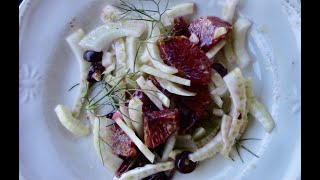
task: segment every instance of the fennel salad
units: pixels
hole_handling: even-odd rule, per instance
[[[107,5],[101,10],[101,25],[87,33],[80,28],[68,36],[66,40],[78,63],[80,71],[77,96],[72,109],[60,104],[54,109],[59,120],[65,128],[78,137],[93,134],[93,144],[102,165],[114,174],[114,179],[172,179],[175,172],[186,174],[194,171],[199,163],[218,154],[233,160],[232,149],[236,147],[239,157],[239,148],[243,148],[253,155],[257,156],[240,142],[248,140],[260,140],[255,138],[240,138],[247,130],[249,115],[259,122],[269,134],[275,126],[274,122],[264,106],[257,100],[252,91],[250,77],[244,77],[242,71],[252,62],[246,47],[247,33],[251,23],[248,19],[235,16],[239,0],[225,0],[222,16],[218,17],[209,15],[196,18],[190,18],[194,13],[196,3],[183,3],[169,8],[169,0],[164,2],[164,8],[160,7],[160,0],[140,0],[133,4],[129,1],[120,0],[118,5]],[[144,8],[144,3],[152,3],[153,10]],[[80,118],[80,113],[86,113],[87,121]]]

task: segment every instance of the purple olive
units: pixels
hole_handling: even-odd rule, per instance
[[[95,73],[96,73],[101,75],[101,80],[103,77],[104,76],[100,74],[102,74],[104,72],[105,68],[102,64],[98,63],[92,63],[91,68],[90,66],[89,71],[87,77],[88,82],[93,83],[97,82],[98,81],[91,76]]]
[[[144,180],[169,180],[169,177],[164,173],[166,172],[161,172],[154,174],[143,179]]]
[[[115,112],[111,112],[107,114],[106,117],[107,118],[112,119],[112,117],[114,113]]]
[[[83,56],[83,59],[89,62],[98,62],[102,61],[103,52],[101,51],[102,52],[97,52],[89,50],[85,52]]]
[[[222,64],[218,63],[213,63],[212,66],[213,69],[216,70],[223,78],[227,73],[228,75],[228,71]]]
[[[185,174],[190,173],[195,170],[197,163],[192,161],[188,158],[188,155],[192,153],[189,151],[184,151],[177,155],[175,162],[175,166],[176,170],[180,172],[181,173]]]

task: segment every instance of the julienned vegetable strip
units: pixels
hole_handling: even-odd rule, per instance
[[[194,141],[193,142],[192,136],[188,134],[189,135],[181,135],[176,137],[176,142],[174,147],[178,149],[188,149],[188,150],[193,152],[197,150],[198,148]]]
[[[174,147],[176,140],[176,134],[173,134],[167,141],[164,147],[163,155],[162,156],[161,161],[167,161],[169,157],[169,155],[172,151]]]
[[[209,143],[204,146],[193,153],[189,155],[189,159],[192,161],[196,162],[197,161],[201,161],[212,157],[222,149],[222,145],[223,146],[221,133],[218,133]]]
[[[195,142],[198,148],[199,146],[200,148],[204,146],[210,142],[218,133],[220,129],[219,125],[218,127],[217,125],[210,133],[203,138]]]
[[[80,121],[74,118],[71,113],[67,108],[62,105],[57,105],[55,109],[56,115],[57,113],[58,118],[64,127],[74,134],[78,136],[85,136],[89,134],[90,130],[88,126],[86,126],[82,125]]]
[[[170,107],[170,99],[165,95],[153,84],[151,80],[147,80],[146,82],[146,86],[147,85],[152,89],[150,90],[154,91],[159,99],[163,104],[164,105],[168,108]]]
[[[232,36],[228,35],[226,39],[226,43],[224,47],[223,46],[223,51],[226,59],[227,61],[227,65],[228,69],[233,69],[235,67],[237,59],[237,57],[234,51],[233,45],[232,40],[233,42]]]
[[[248,125],[248,115],[250,108],[249,110],[250,104],[250,99],[251,99],[253,95],[252,90],[251,78],[246,78],[244,81],[245,85],[247,100],[246,107],[246,111],[243,118],[243,123],[240,128],[240,132],[237,138],[238,139],[240,139],[242,135],[245,131]]]
[[[162,103],[162,102],[158,97],[155,91],[151,90],[153,89],[151,88],[147,85],[145,80],[143,76],[140,76],[136,81],[140,87],[141,89],[149,98],[160,110],[163,110]]]
[[[166,13],[169,17],[174,18],[181,17],[179,16],[184,16],[188,15],[193,14],[194,8],[194,3],[184,3],[180,4],[171,8],[169,9],[171,10],[167,10]]]
[[[252,23],[248,20],[244,18],[241,18],[237,20],[234,26],[233,37],[233,46],[236,54],[238,58],[237,64],[238,64],[240,68],[245,68],[251,61],[251,59],[247,51],[246,44],[247,36],[247,32],[251,24]]]
[[[274,127],[275,125],[270,115],[265,108],[257,99],[253,98],[248,101],[250,101],[249,106],[249,112],[254,118],[260,122],[268,133],[270,133]]]
[[[104,165],[106,167],[112,171],[114,173],[115,173],[122,163],[124,161],[122,159],[112,153],[112,149],[101,139],[100,134],[101,125],[101,121],[106,121],[104,117],[99,117],[101,118],[96,118],[94,119],[93,134],[94,146],[98,155],[98,156]]]
[[[142,179],[151,175],[155,174],[159,172],[166,171],[174,168],[174,163],[172,162],[162,162],[164,163],[150,164],[146,165],[142,167],[138,167],[122,174],[120,178],[117,180],[137,180]]]
[[[195,141],[199,140],[199,139],[205,135],[206,131],[203,127],[198,127],[200,128],[195,129],[195,131],[192,136],[192,139]]]
[[[121,13],[122,15],[122,12],[117,8],[111,5],[106,5],[103,9],[101,15],[101,20],[106,23],[108,23],[116,20],[119,19]]]
[[[145,65],[143,65],[140,69],[141,71],[154,76],[165,79],[169,81],[173,82],[187,86],[190,86],[191,82],[190,80],[186,79],[173,75],[165,73],[159,70],[149,66]]]
[[[109,66],[115,63],[115,58],[113,54],[107,51],[103,51],[102,62],[101,62],[103,66],[107,68]]]
[[[126,38],[127,56],[127,68],[130,69],[130,72],[134,72],[133,73],[139,70],[138,66],[138,62],[136,56],[137,51],[138,49],[137,45],[139,40],[137,37],[128,37]]]
[[[161,78],[155,77],[156,79],[159,83],[161,87],[165,89],[171,93],[183,96],[194,96],[197,94],[186,90],[182,88],[177,84]]]
[[[235,140],[239,133],[240,129],[241,126],[243,122],[243,118],[246,111],[246,101],[247,99],[245,89],[244,79],[241,72],[239,68],[236,68],[228,74],[223,78],[227,86],[231,96],[233,105],[233,108],[231,112],[232,120],[231,126],[230,130],[228,134],[228,138],[227,143],[225,143],[223,148],[222,153],[224,156],[228,157],[232,147],[235,142]]]
[[[176,156],[182,152],[184,150],[178,149],[174,149],[176,150],[171,151],[169,155],[169,157],[175,160]]]
[[[134,130],[138,135],[141,140],[142,139],[144,138],[143,119],[142,109],[143,103],[139,98],[135,97],[130,100],[128,105],[129,117],[135,121],[133,123],[132,121],[133,128],[134,126]]]
[[[144,22],[140,21],[128,20],[129,21],[124,21],[110,22],[95,29],[86,35],[79,43],[81,47],[85,49],[89,49],[94,51],[99,52],[109,48],[109,47],[113,41],[119,38],[127,36],[139,37],[144,31],[146,27]]]
[[[229,133],[232,121],[232,117],[228,116],[229,115],[224,114],[222,118],[221,127],[221,132],[223,143],[228,143],[228,133]]]
[[[220,40],[219,42],[206,53],[206,56],[210,59],[214,57],[218,52],[219,51],[221,51],[219,50],[223,48],[222,47],[226,44],[226,40]]]
[[[121,113],[126,124],[130,129],[133,129],[133,125],[131,121],[133,120],[129,117],[129,114],[128,109],[124,104],[120,104],[119,109],[120,113]]]
[[[136,136],[132,129],[129,128],[120,118],[116,118],[115,121],[119,126],[129,137],[134,143],[137,147],[145,156],[151,163],[153,163],[155,156],[141,140]]]
[[[223,10],[223,13],[222,18],[227,21],[231,23],[233,23],[233,19],[237,5],[238,5],[239,0],[226,0],[225,3]]]
[[[158,47],[157,44],[156,44],[160,36],[160,31],[158,27],[159,26],[156,26],[152,28],[153,24],[154,23],[149,22],[147,23],[148,29],[151,33],[150,36],[151,36],[147,41],[145,51],[143,56],[142,57],[143,61],[147,61],[145,58],[149,59],[156,68],[166,73],[170,74],[174,74],[178,72],[178,71],[176,68],[169,66],[165,64],[164,63],[160,55],[160,52]]]
[[[113,42],[113,47],[115,51],[116,61],[116,77],[120,77],[125,75],[127,70],[127,57],[126,46],[125,42],[123,38],[119,38]]]
[[[113,42],[113,49],[115,50],[116,62],[115,77],[123,77],[129,72],[127,69],[127,58],[125,40],[124,42],[123,38],[119,38]],[[125,92],[123,91],[119,91],[121,92],[116,92],[116,96],[120,97],[120,103],[124,103],[122,101],[123,98],[124,100]],[[124,83],[125,83],[125,77],[118,85],[119,89],[123,89],[126,87]],[[131,127],[130,125],[129,127]]]
[[[72,115],[76,118],[78,117],[81,111],[81,109],[83,105],[83,100],[82,98],[86,95],[88,86],[87,75],[88,70],[90,66],[90,63],[84,60],[83,57],[84,51],[78,44],[85,35],[84,31],[81,29],[79,29],[65,39],[69,45],[79,64],[80,70],[80,76],[79,91],[73,107],[72,110]]]
[[[254,118],[260,122],[268,133],[270,133],[274,127],[275,126],[274,122],[272,118],[262,103],[259,102],[254,96],[252,90],[252,82],[251,78],[246,78],[245,81],[246,92],[248,99],[247,106],[248,104],[247,110]],[[244,130],[243,127],[241,131],[243,134]]]

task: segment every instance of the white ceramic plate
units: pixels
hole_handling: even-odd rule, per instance
[[[80,27],[88,32],[100,23],[99,16],[103,5],[111,1],[85,0],[57,0],[53,1],[25,0],[20,6],[19,75],[19,138],[19,166],[21,179],[32,180],[90,180],[111,179],[112,175],[102,167],[94,150],[91,136],[79,139],[70,134],[58,121],[53,109],[59,103],[71,106],[75,93],[66,91],[79,81],[79,71],[78,66],[64,38],[73,31]],[[241,0],[239,8],[239,15],[247,17],[254,23],[250,30],[248,46],[253,60],[253,66],[244,74],[253,76],[254,93],[267,107],[275,121],[276,127],[269,136],[258,123],[250,120],[250,126],[245,137],[255,137],[262,138],[262,141],[246,142],[247,146],[261,157],[257,159],[245,151],[241,150],[245,163],[241,162],[237,156],[235,162],[223,158],[219,155],[200,164],[193,173],[186,175],[176,174],[175,179],[211,179],[220,180],[224,179],[265,180],[289,180],[300,179],[301,120],[300,111],[301,74],[300,41],[300,2],[287,0],[263,0],[257,1]],[[212,15],[221,16],[222,0],[194,0],[197,4],[197,17],[201,15]],[[176,0],[170,4],[176,4],[184,1]]]

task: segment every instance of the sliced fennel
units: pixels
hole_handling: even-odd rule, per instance
[[[212,74],[212,81],[216,87],[226,86],[226,85],[223,79],[220,74],[215,71],[213,71]]]
[[[107,129],[110,129],[108,128],[106,129],[102,128],[101,129],[103,121],[107,121],[107,118],[102,117],[98,118],[95,118],[93,129],[93,134],[94,146],[96,151],[98,155],[100,160],[103,162],[104,166],[111,170],[114,174],[121,165],[123,161],[122,159],[112,153],[112,149],[110,148],[108,144],[101,139],[101,132],[108,131],[112,131]],[[106,134],[109,136],[111,136],[111,134]]]
[[[226,40],[221,40],[211,48],[206,54],[206,56],[210,59],[214,57],[218,52],[219,50],[220,52],[220,48],[221,50],[226,43]]]
[[[119,78],[117,78],[114,76],[110,74],[106,74],[108,75],[105,75],[105,82],[111,86],[112,86],[112,87],[117,85],[118,82],[116,80],[120,81],[119,80]]]
[[[147,85],[145,80],[143,76],[140,76],[136,81],[137,83],[141,89],[149,98],[160,110],[163,110],[162,103],[162,102],[158,97],[156,93],[152,88]]]
[[[248,53],[246,46],[247,38],[246,40],[248,30],[251,24],[251,23],[248,19],[242,18],[241,18],[237,20],[234,26],[233,35],[233,45],[235,52],[235,53],[238,58],[237,64],[238,64],[240,68],[245,68],[251,61],[251,59]]]
[[[220,109],[214,108],[213,111],[213,115],[217,116],[222,117],[224,113],[222,109]]]
[[[223,13],[222,18],[227,21],[231,23],[233,23],[233,18],[235,13],[236,7],[239,1],[240,0],[226,0],[225,3],[223,10]]]
[[[224,114],[222,118],[221,125],[221,131],[222,139],[225,145],[228,141],[228,133],[229,133],[232,121],[232,117],[228,116],[229,115]]]
[[[115,40],[113,44],[114,50],[115,50],[116,60],[116,77],[120,77],[125,75],[126,74],[127,64],[127,59],[126,46],[125,42],[123,38],[118,38],[120,39]]]
[[[150,59],[149,57],[149,53],[146,48],[146,46],[143,52],[140,57],[140,61],[143,63],[147,63]]]
[[[201,161],[212,157],[221,150],[223,145],[222,144],[222,138],[221,133],[218,133],[209,143],[204,146],[193,153],[191,154],[189,154],[189,159],[194,162]]]
[[[220,128],[218,125],[217,127],[216,127],[207,135],[203,138],[195,142],[197,146],[198,148],[199,146],[199,148],[204,146],[210,142],[217,134],[219,132]]]
[[[206,131],[203,127],[198,127],[200,128],[195,129],[194,134],[193,132],[192,138],[195,142],[196,141],[200,139],[205,135]]]
[[[107,51],[104,51],[103,54],[102,61],[102,65],[107,68],[109,66],[115,63],[115,58],[113,54]]]
[[[169,155],[172,151],[174,147],[176,140],[176,133],[172,135],[167,141],[164,147],[163,153],[161,159],[161,161],[167,161],[169,157]]]
[[[227,63],[226,64],[228,69],[231,70],[235,67],[237,61],[237,57],[234,51],[232,41],[232,36],[228,35],[226,39],[226,43],[224,47],[223,46],[223,50],[226,60]]]
[[[130,119],[134,120],[132,123],[134,130],[137,134],[140,139],[143,139],[144,137],[143,121],[142,108],[143,102],[137,97],[133,97],[129,102],[128,107],[129,115]]]
[[[216,105],[218,105],[219,108],[222,108],[223,104],[223,102],[220,96],[215,94],[211,93],[211,97]]]
[[[166,11],[166,13],[169,17],[174,18],[181,17],[179,16],[184,16],[188,15],[193,14],[194,10],[194,3],[184,3],[177,5],[173,7]]]
[[[216,88],[210,93],[221,97],[225,96],[228,91],[227,92],[227,87],[225,86],[221,86]]]
[[[149,66],[145,65],[144,65],[139,69],[143,72],[160,78],[173,82],[187,86],[190,86],[191,82],[190,80],[186,79],[170,74],[165,73],[159,70]]]
[[[89,134],[90,130],[88,126],[86,126],[82,125],[80,121],[74,118],[71,113],[67,108],[62,105],[57,105],[55,109],[56,115],[57,113],[58,118],[64,127],[74,134],[78,136],[85,136]]]
[[[274,127],[275,126],[274,122],[272,118],[262,103],[259,102],[254,96],[252,90],[252,82],[251,78],[246,78],[245,81],[246,94],[248,99],[247,101],[247,105],[248,107],[246,109],[247,113],[250,113],[254,118],[260,122],[268,133],[270,133]],[[245,133],[243,132],[245,131],[248,121],[247,117],[246,120],[242,126],[240,130],[241,133]]]
[[[115,76],[116,78],[125,76],[127,71],[127,61],[126,46],[124,41],[123,38],[118,38],[120,39],[116,39],[113,43],[113,49],[115,50],[116,62]],[[116,95],[121,99],[123,99],[119,101],[122,103],[124,103],[120,101],[124,101],[125,95],[124,91],[120,91],[122,92],[117,92]],[[119,89],[123,89],[126,87],[124,83],[125,83],[125,80],[121,81],[119,85],[118,84]]]
[[[189,134],[187,135],[180,135],[176,137],[176,142],[174,147],[177,149],[187,149],[193,152],[197,150],[198,148],[194,141],[193,140],[191,135]]]
[[[164,163],[150,164],[146,165],[142,167],[138,167],[122,174],[120,178],[117,180],[139,180],[149,176],[155,174],[159,172],[170,170],[174,168],[174,162],[162,162]]]
[[[245,86],[247,99],[246,106],[246,111],[243,118],[243,122],[240,128],[240,132],[237,138],[238,139],[240,139],[242,135],[245,131],[248,125],[248,115],[250,108],[250,100],[253,96],[252,88],[252,84],[251,84],[252,82],[251,78],[247,78],[244,80]]]
[[[221,95],[219,95],[215,92],[217,89],[212,81],[211,83],[210,81],[209,85],[209,89],[211,98],[216,105],[218,105],[219,108],[222,108],[223,104],[223,102],[220,96]],[[211,80],[213,78],[212,76]]]
[[[176,157],[176,156],[182,152],[184,151],[180,149],[176,149],[172,151],[171,151],[169,155],[169,157],[173,159],[174,161]]]
[[[162,101],[162,102],[165,106],[169,108],[170,104],[170,99],[165,95],[153,84],[151,80],[147,80],[146,83],[151,89],[151,90],[155,92],[160,101]]]
[[[253,95],[252,86],[252,79],[250,78],[246,78],[245,80],[245,84],[246,94],[247,98],[251,98],[255,95]]]
[[[163,13],[161,17],[161,22],[165,27],[173,25],[174,21],[174,18],[168,16],[167,13]],[[160,15],[156,14],[157,17],[160,17],[158,16]]]
[[[81,40],[85,35],[84,31],[81,29],[79,29],[65,39],[66,40],[70,47],[74,55],[75,55],[80,67],[80,76],[81,78],[79,86],[79,91],[76,99],[73,106],[72,111],[72,115],[76,118],[78,117],[81,111],[81,109],[83,105],[83,100],[82,98],[86,95],[87,91],[88,84],[87,77],[87,73],[89,69],[90,65],[90,63],[84,60],[83,59],[84,50],[78,45]]]
[[[234,70],[229,73],[223,78],[227,86],[231,96],[233,105],[233,111],[231,111],[232,121],[230,130],[228,136],[228,140],[225,144],[223,148],[222,153],[224,156],[228,157],[229,153],[231,150],[232,146],[235,142],[235,140],[239,133],[241,125],[242,125],[244,116],[245,116],[246,110],[246,102],[247,100],[245,88],[244,79],[241,72],[239,68],[235,68]]]
[[[216,28],[213,36],[213,39],[216,39],[223,35],[227,34],[227,29],[224,27],[218,27],[217,30]]]
[[[270,115],[262,104],[255,98],[251,98],[249,104],[249,112],[254,118],[260,122],[268,133],[270,133],[274,127],[274,122]]]
[[[103,9],[101,15],[101,20],[106,23],[111,22],[109,21],[114,21],[118,20],[118,19],[122,13],[119,9],[111,5],[106,5]]]
[[[108,49],[112,42],[117,39],[123,37],[128,36],[139,37],[144,31],[146,27],[144,22],[140,21],[139,21],[130,20],[126,21],[109,22],[95,29],[86,35],[80,42],[80,46],[87,50],[91,50],[99,52],[105,49]]]
[[[110,66],[106,67],[104,72],[101,74],[111,74],[112,71],[115,70],[115,63],[111,64]]]
[[[166,73],[170,74],[174,74],[178,72],[178,71],[176,68],[169,66],[165,64],[164,63],[160,55],[160,53],[159,49],[157,45],[157,42],[160,36],[160,31],[158,27],[158,26],[153,27],[153,23],[152,22],[148,22],[147,24],[149,32],[151,32],[150,37],[147,42],[146,47],[142,56],[142,61],[146,62],[147,61],[143,58],[147,58],[150,59],[154,67]]]
[[[155,156],[141,140],[135,135],[134,131],[127,126],[120,118],[116,118],[115,121],[119,126],[128,136],[134,143],[137,147],[145,156],[151,163],[153,163]]]
[[[249,122],[248,119],[249,108],[249,104],[248,104],[250,100],[247,100],[248,102],[246,106],[247,106],[246,111],[244,115],[242,124],[241,124],[239,133],[237,137],[235,138],[240,139],[241,137],[244,133],[247,127]]]
[[[134,73],[134,72],[138,71],[138,62],[136,56],[137,51],[138,49],[137,44],[139,39],[136,37],[130,37],[132,36],[126,38],[127,56],[128,54],[127,63],[127,67],[130,71],[130,72]]]
[[[129,116],[128,108],[123,104],[120,104],[119,109],[120,113],[121,113],[124,120],[127,126],[131,129],[133,129],[133,126],[131,121],[132,121],[130,117]]]
[[[178,85],[174,83],[167,80],[161,78],[155,77],[157,81],[158,81],[161,86],[161,87],[165,89],[171,93],[183,96],[194,96],[197,94],[186,90],[182,88]]]

